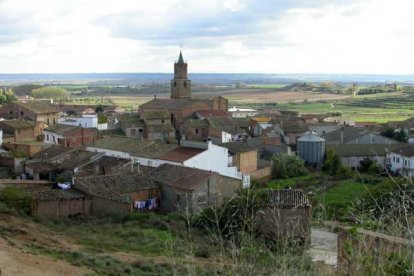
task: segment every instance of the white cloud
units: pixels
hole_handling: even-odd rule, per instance
[[[191,72],[248,72],[271,73],[366,73],[413,74],[414,57],[410,50],[414,48],[414,18],[410,14],[414,7],[414,3],[407,0],[366,0],[312,1],[294,0],[290,1],[272,0],[256,2],[252,0],[207,0],[203,1],[179,0],[154,0],[145,2],[130,0],[63,0],[59,1],[47,0],[2,0],[0,4],[0,73],[37,72],[172,72],[172,63],[178,53],[178,46],[182,44],[185,57],[189,61]]]

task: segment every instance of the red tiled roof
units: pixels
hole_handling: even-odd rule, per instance
[[[163,160],[179,162],[183,162],[199,154],[204,151],[205,151],[205,149],[191,148],[180,147],[168,152],[160,157],[159,159]]]

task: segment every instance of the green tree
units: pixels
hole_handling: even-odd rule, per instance
[[[281,154],[277,154],[272,157],[272,177],[275,179],[280,178],[284,179],[285,178],[301,176],[306,175],[308,172],[304,164],[304,161],[299,158],[299,157],[295,155]]]
[[[67,101],[69,98],[69,93],[64,89],[59,87],[49,86],[48,86],[32,90],[31,95],[35,98],[46,98],[55,100],[60,101]]]
[[[326,154],[326,158],[324,162],[322,167],[322,171],[330,175],[337,175],[342,167],[341,161],[338,155],[334,152],[330,150],[328,150]]]

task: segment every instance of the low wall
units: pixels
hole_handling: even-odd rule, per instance
[[[256,171],[250,173],[251,181],[253,181],[266,182],[270,180],[271,176],[271,166],[267,166]]]

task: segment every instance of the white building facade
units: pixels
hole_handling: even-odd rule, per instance
[[[181,162],[168,160],[164,160],[159,158],[148,158],[139,156],[139,154],[132,154],[125,152],[117,151],[94,147],[87,147],[86,150],[96,152],[102,152],[107,156],[133,160],[136,163],[146,166],[153,167],[157,167],[163,164],[181,165],[187,167],[200,169],[219,173],[221,175],[242,180],[244,189],[250,187],[250,175],[245,175],[239,172],[237,168],[228,162],[229,161],[228,154],[228,149],[220,146],[215,145],[210,141],[207,143],[198,143],[187,141],[183,141],[181,146],[195,148],[206,149],[200,153]]]
[[[61,124],[77,126],[81,126],[85,128],[98,128],[98,119],[97,114],[85,114],[79,117],[70,117],[62,118],[58,119],[58,123]]]
[[[394,173],[412,177],[413,175],[414,177],[414,147],[412,146],[408,146],[392,152],[390,152],[387,156],[387,157],[389,164],[390,170]]]

